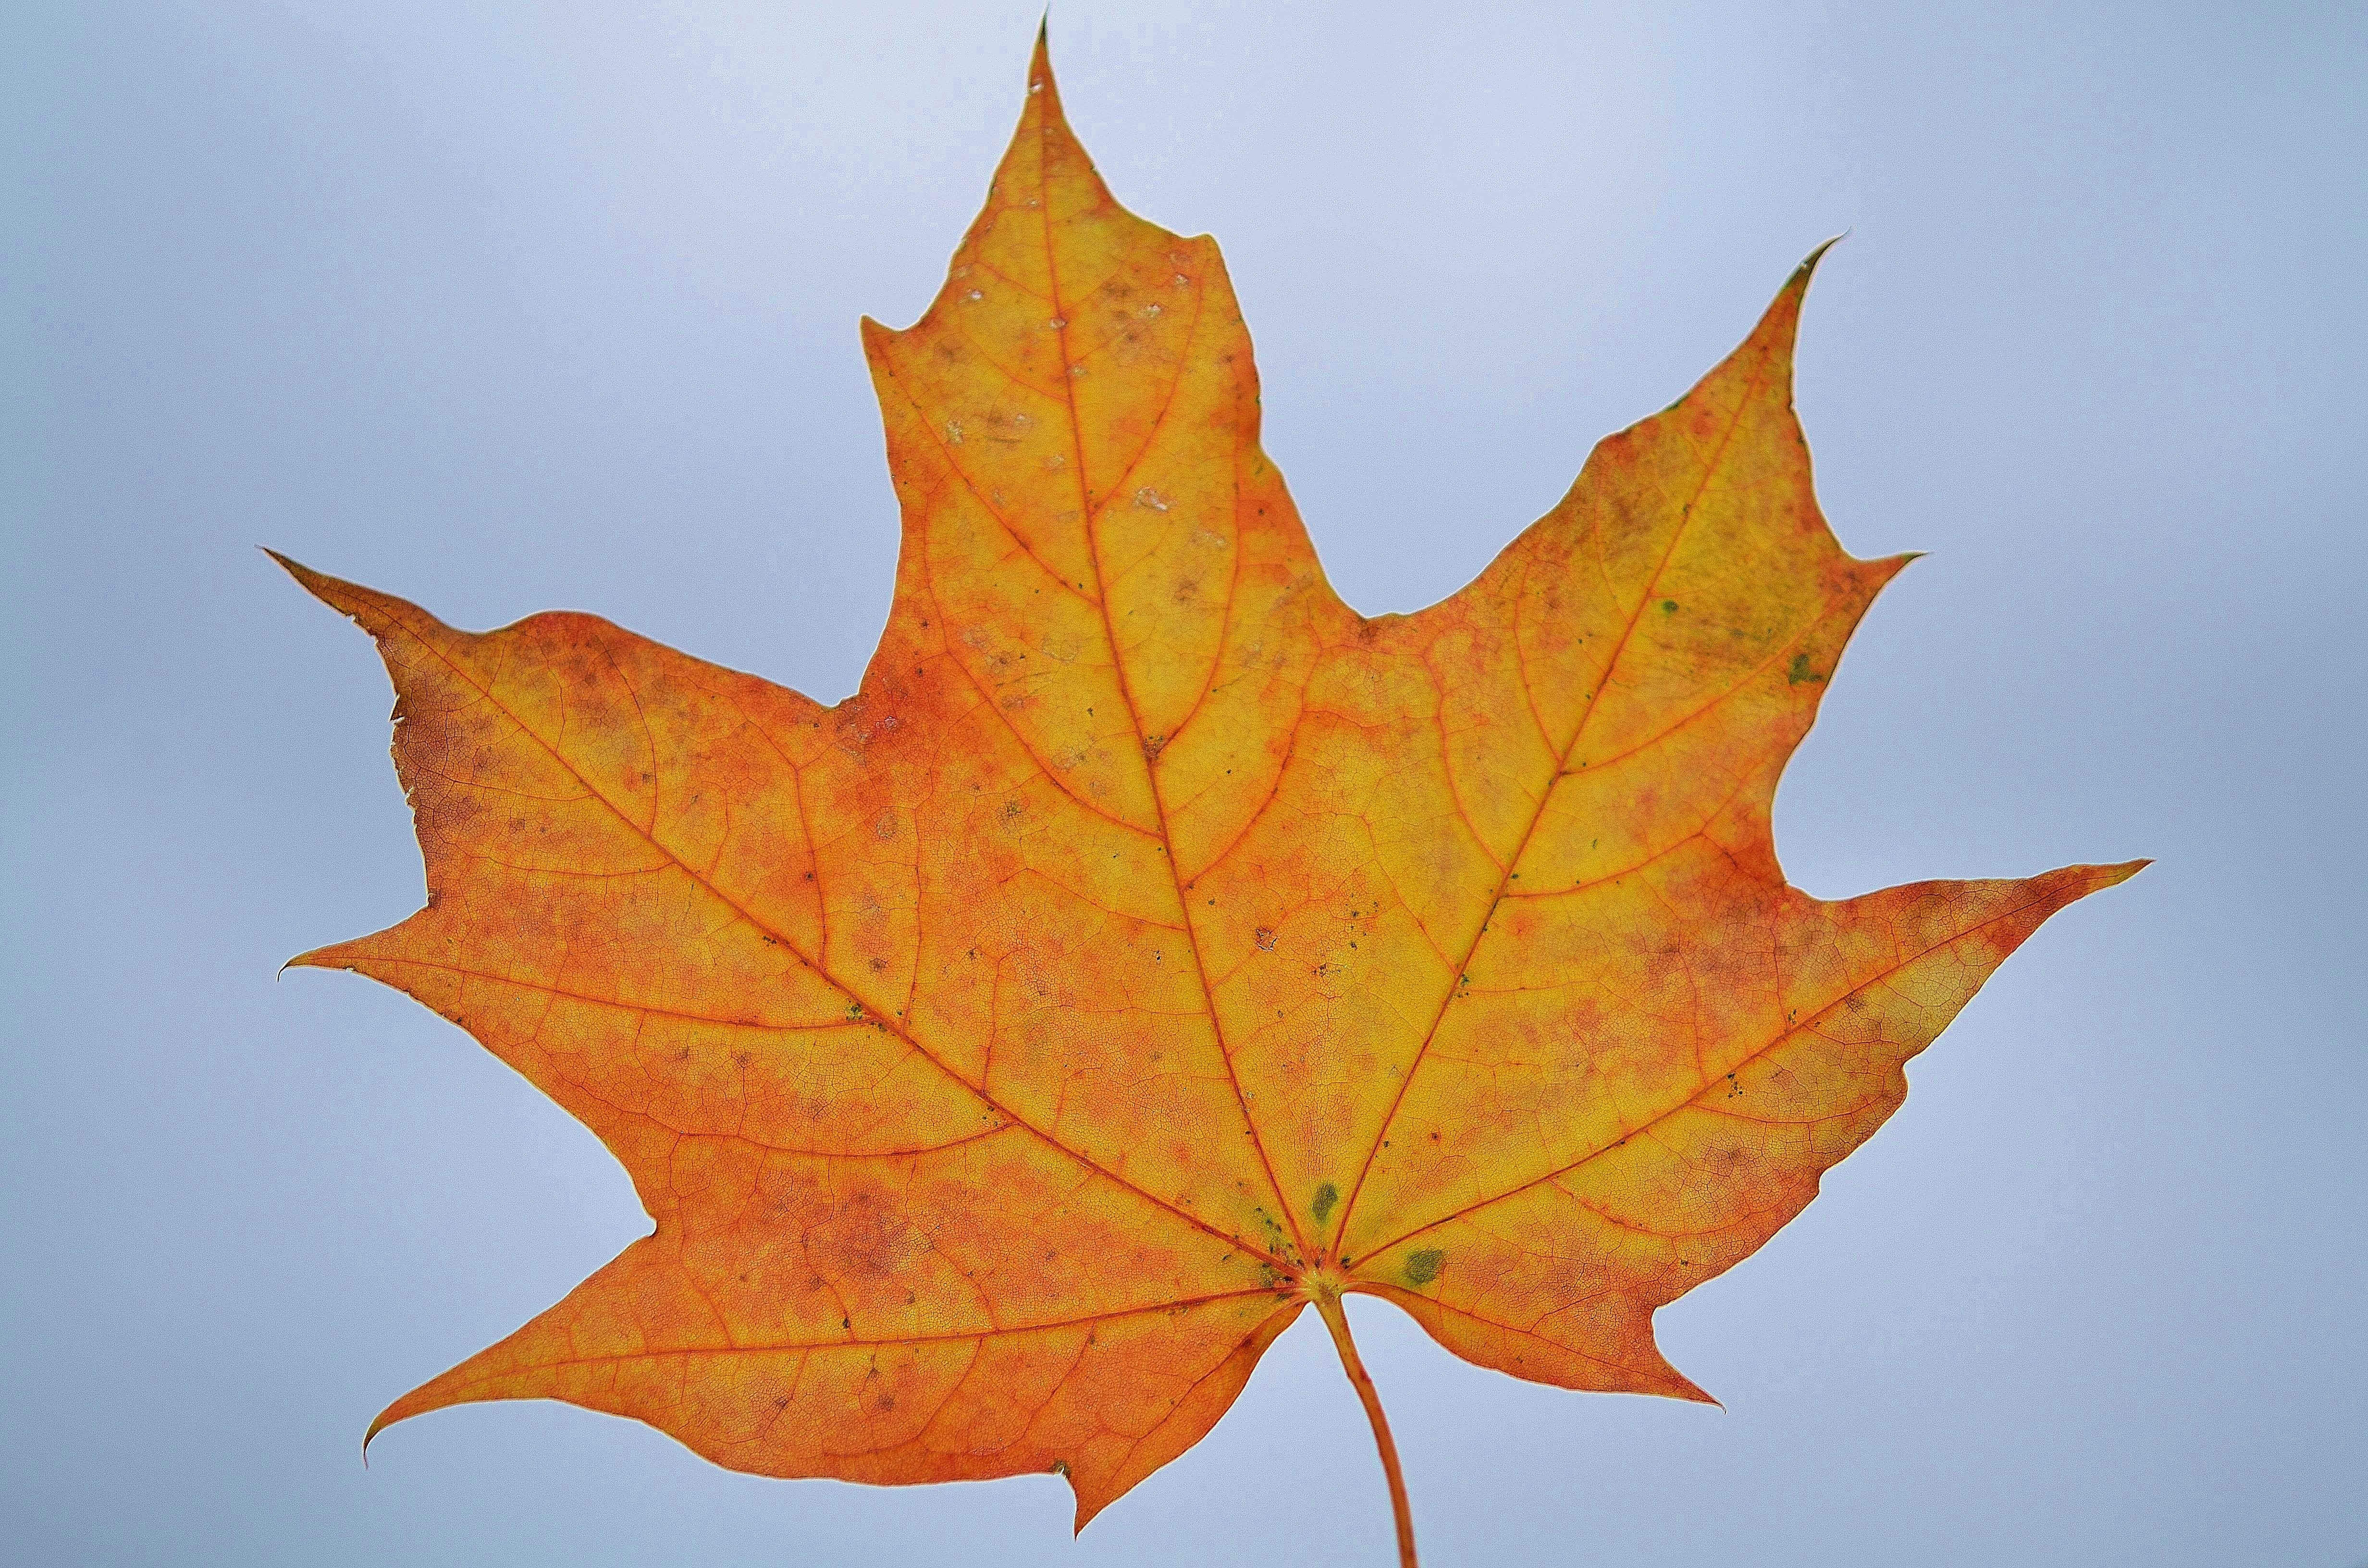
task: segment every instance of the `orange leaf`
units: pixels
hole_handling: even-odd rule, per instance
[[[1251,347],[1216,245],[1146,224],[1114,203],[1064,121],[1040,39],[1019,129],[937,301],[905,332],[864,324],[905,527],[892,618],[859,694],[833,709],[575,614],[469,635],[397,599],[286,564],[377,639],[399,695],[395,752],[427,867],[429,905],[395,927],[297,960],[370,973],[455,1020],[592,1128],[629,1169],[656,1228],[531,1324],[393,1403],[370,1428],[464,1401],[548,1396],[644,1420],[734,1469],[887,1483],[1064,1472],[1084,1522],[1211,1428],[1273,1338],[1311,1301],[1326,1315],[1383,1443],[1406,1561],[1413,1549],[1394,1451],[1338,1304],[1342,1291],[1387,1296],[1467,1360],[1564,1387],[1703,1397],[1654,1346],[1652,1312],[1756,1250],[1903,1100],[1903,1069],[2044,918],[2138,867],[2077,867],[2022,881],[1918,884],[1830,903],[1786,886],[1770,842],[1770,801],[1860,614],[1903,562],[1848,557],[1818,515],[1789,387],[1804,263],[1745,343],[1673,408],[1600,443],[1567,496],[1459,594],[1416,616],[1360,617],[1328,588],[1279,474],[1261,450]]]

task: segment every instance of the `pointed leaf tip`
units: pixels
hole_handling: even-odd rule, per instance
[[[1032,46],[1021,125],[1023,130],[1031,123],[1030,116],[1041,114],[1041,119],[1033,123],[1075,145],[1076,134],[1068,121],[1050,53],[1049,38],[1049,12]],[[1084,158],[1081,145],[1075,149]]]
[[[1848,230],[1827,239],[1817,245],[1804,257],[1796,269],[1796,275],[1804,280],[1812,276],[1827,253],[1848,237]]]
[[[368,1469],[370,1451],[375,1438],[400,1418],[393,1415],[397,1404],[391,1404],[375,1417],[368,1426],[361,1443],[361,1456],[364,1466]]]
[[[339,598],[339,590],[350,592],[356,585],[311,568],[290,557],[268,547],[260,547],[275,562],[311,595],[336,608],[351,613]]]
[[[302,584],[317,574],[291,557],[268,546],[256,547],[284,571]]]
[[[1769,303],[1751,336],[1770,341],[1789,358],[1800,332],[1800,308],[1809,296],[1809,286],[1816,278],[1816,268],[1830,249],[1842,243],[1842,233],[1805,255]]]
[[[1032,47],[1029,74],[1029,89],[1031,97],[1041,92],[1049,97],[1057,104],[1057,88],[1049,52],[1049,9],[1042,20]]]

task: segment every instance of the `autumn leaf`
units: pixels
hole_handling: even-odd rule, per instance
[[[655,1229],[519,1332],[393,1403],[370,1429],[461,1402],[545,1396],[643,1420],[735,1470],[896,1483],[1058,1471],[1074,1486],[1078,1526],[1210,1430],[1273,1340],[1312,1302],[1328,1325],[1382,1441],[1406,1562],[1414,1549],[1395,1450],[1339,1305],[1348,1291],[1387,1297],[1466,1360],[1566,1388],[1705,1397],[1655,1348],[1653,1311],[1759,1247],[1903,1100],[1904,1068],[2048,915],[2138,867],[2076,867],[2021,881],[1925,883],[1827,903],[1787,887],[1770,841],[1771,796],[1861,612],[1904,561],[1850,558],[1820,517],[1789,387],[1805,263],[1741,347],[1672,408],[1600,443],[1568,494],[1460,593],[1417,615],[1359,616],[1330,590],[1259,432],[1252,349],[1217,246],[1147,224],[1115,204],[1064,119],[1040,39],[1019,131],[934,304],[909,330],[863,324],[904,527],[891,619],[858,694],[832,708],[573,613],[464,634],[401,600],[285,563],[375,638],[398,693],[394,753],[427,862],[428,906],[391,929],[299,959],[379,978],[457,1022],[595,1131],[629,1170]]]

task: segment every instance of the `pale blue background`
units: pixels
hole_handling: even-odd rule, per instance
[[[1873,610],[1780,801],[1786,863],[1816,892],[2152,854],[2157,868],[2046,927],[1915,1070],[1910,1105],[1763,1254],[1662,1314],[1666,1346],[1727,1409],[1567,1394],[1464,1367],[1371,1302],[1355,1316],[1405,1449],[1429,1563],[2368,1562],[2362,719],[2368,9],[2348,6],[1136,6],[1063,0],[1054,40],[1071,113],[1123,199],[1170,227],[1221,236],[1258,343],[1276,454],[1342,592],[1364,609],[1409,608],[1454,588],[1565,486],[1593,438],[1665,404],[1738,338],[1800,256],[1846,228],[1807,309],[1799,391],[1830,517],[1856,551],[1932,551]],[[5,752],[0,1555],[30,1563],[1136,1563],[1387,1562],[1386,1513],[1362,1417],[1312,1318],[1278,1345],[1227,1421],[1071,1546],[1057,1480],[888,1492],[731,1476],[643,1428],[547,1404],[439,1414],[356,1451],[381,1403],[539,1311],[644,1226],[625,1180],[590,1138],[458,1032],[390,991],[278,961],[408,914],[421,878],[385,750],[388,688],[365,641],[255,552],[265,542],[479,626],[569,606],[831,699],[850,689],[886,608],[895,519],[854,324],[922,309],[1017,114],[1034,2],[890,6],[77,3],[13,8],[0,42]]]

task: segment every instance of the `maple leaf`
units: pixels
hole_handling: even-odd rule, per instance
[[[2074,867],[2023,881],[1930,882],[1828,903],[1787,887],[1771,846],[1770,800],[1859,616],[1904,561],[1850,558],[1820,517],[1790,395],[1792,343],[1812,256],[1739,348],[1672,408],[1600,443],[1566,497],[1460,593],[1417,615],[1359,616],[1328,587],[1278,472],[1260,449],[1252,349],[1215,244],[1159,230],[1115,204],[1064,119],[1040,36],[1019,131],[928,313],[903,333],[863,324],[905,525],[891,619],[858,694],[832,709],[574,613],[463,634],[398,599],[285,564],[376,639],[398,693],[394,758],[416,818],[430,901],[400,926],[295,960],[370,974],[450,1017],[588,1125],[627,1167],[655,1229],[527,1327],[395,1402],[370,1428],[463,1402],[545,1396],[643,1420],[735,1470],[893,1483],[1059,1471],[1076,1490],[1077,1528],[1212,1426],[1275,1336],[1315,1305],[1374,1424],[1409,1564],[1411,1521],[1387,1425],[1349,1335],[1342,1293],[1385,1296],[1466,1360],[1561,1387],[1705,1398],[1654,1346],[1653,1311],[1751,1254],[1901,1102],[1912,1057],[2049,914],[2139,867]]]

